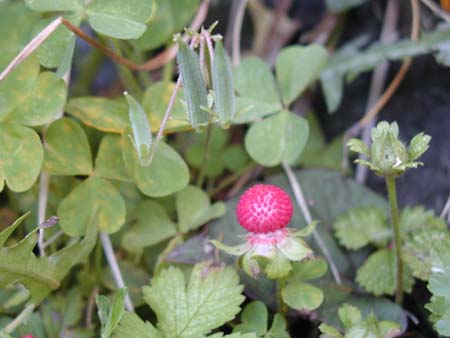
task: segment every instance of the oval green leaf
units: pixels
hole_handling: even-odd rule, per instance
[[[305,119],[287,111],[281,111],[281,112],[269,117],[262,121],[253,124],[247,133],[245,139],[245,146],[247,151],[254,160],[262,165],[269,167],[279,165],[282,161],[286,161],[291,164],[299,157],[305,145],[308,138],[309,130],[308,124]]]
[[[80,125],[75,121],[69,118],[62,118],[52,123],[47,130],[45,136],[46,143],[45,146],[45,156],[44,169],[53,175],[87,175],[91,173],[92,169],[92,156],[90,146],[86,134]]]
[[[318,288],[314,286],[307,283],[303,283],[293,282],[284,287],[281,294],[284,302],[290,307],[297,310],[305,310],[309,311],[313,310],[317,308],[322,304],[324,297],[323,292]]]
[[[37,133],[29,128],[14,124],[0,123],[0,191],[2,191],[4,186],[5,180],[8,187],[15,192],[22,192],[30,189],[37,179],[39,175],[43,161],[44,155],[43,148],[39,137]]]
[[[63,231],[70,236],[82,236],[86,231],[90,224],[94,224],[101,231],[108,233],[113,233],[119,230],[125,222],[126,212],[125,202],[118,190],[109,182],[101,178],[93,176],[84,181],[79,185],[63,200],[58,209],[58,217],[61,219],[59,223]]]

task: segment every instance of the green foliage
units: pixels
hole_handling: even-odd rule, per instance
[[[98,314],[101,324],[101,338],[109,338],[117,325],[121,319],[123,315],[124,309],[124,304],[126,292],[126,289],[120,289],[114,297],[111,303],[107,296],[97,295],[96,302],[98,310]]]
[[[433,323],[436,330],[439,334],[447,337],[450,336],[450,294],[449,290],[450,278],[450,272],[448,265],[444,268],[435,267],[431,275],[429,281],[428,288],[433,295],[430,302],[424,306],[431,312],[430,319]]]
[[[322,324],[318,327],[322,333],[320,337],[325,338],[342,338],[346,337],[351,338],[361,337],[380,338],[388,338],[397,337],[400,333],[400,328],[395,322],[389,321],[380,321],[372,314],[363,319],[360,311],[355,307],[344,303],[338,310],[339,317],[344,327],[344,332],[342,333],[335,328],[326,324]]]

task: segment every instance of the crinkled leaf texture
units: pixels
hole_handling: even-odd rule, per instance
[[[202,262],[195,266],[187,285],[182,271],[172,267],[163,271],[153,279],[151,285],[143,288],[144,298],[156,314],[158,319],[158,328],[168,338],[200,338],[214,329],[233,319],[240,310],[239,306],[244,300],[242,293],[243,287],[239,284],[239,277],[231,267],[214,267]]]
[[[448,266],[445,268],[435,268],[429,279],[428,289],[433,293],[433,296],[430,303],[426,304],[426,308],[431,312],[430,319],[434,324],[435,329],[437,330],[439,334],[447,337],[450,336],[450,269]]]
[[[92,250],[96,242],[96,238],[97,232],[95,227],[90,227],[86,235],[83,240],[70,244],[61,250],[49,256],[40,258],[36,257],[33,251],[37,241],[37,236],[35,232],[30,233],[26,237],[16,244],[8,247],[3,246],[13,232],[22,222],[28,214],[21,217],[14,223],[0,233],[0,287],[5,287],[13,283],[22,283],[30,292],[31,300],[34,304],[38,304],[50,294],[53,290],[57,289],[60,285],[61,280],[65,277],[72,267],[84,260]]]

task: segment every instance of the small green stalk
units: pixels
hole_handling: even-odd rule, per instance
[[[206,171],[206,167],[207,167],[210,148],[212,132],[212,125],[213,124],[209,123],[207,128],[207,132],[204,147],[203,158],[199,174],[197,178],[197,182],[196,183],[198,187],[202,187],[204,180]]]
[[[397,271],[396,276],[396,292],[395,299],[397,304],[402,304],[403,300],[403,273],[402,250],[401,232],[400,228],[399,213],[397,201],[396,187],[395,182],[395,177],[391,175],[385,177],[387,185],[388,195],[390,206],[391,213],[391,217],[394,233]]]
[[[286,315],[288,311],[288,307],[284,301],[282,295],[282,290],[284,287],[286,283],[286,278],[278,278],[276,282],[276,286],[277,306],[280,313],[284,316]]]

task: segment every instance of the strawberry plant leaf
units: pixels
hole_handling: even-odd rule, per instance
[[[52,123],[45,132],[45,138],[46,142],[44,148],[45,154],[44,169],[53,175],[89,175],[92,171],[92,158],[90,146],[86,135],[82,127],[76,121],[69,118],[62,118]]]
[[[118,39],[137,39],[144,33],[147,28],[145,24],[151,16],[154,9],[154,2],[151,0],[129,0],[124,7],[121,0],[94,0],[87,5],[86,12],[88,21],[94,30],[101,34],[103,34]]]
[[[328,54],[325,48],[319,45],[310,45],[305,47],[296,46],[284,48],[278,55],[276,63],[276,75],[279,85],[282,98],[285,106],[289,106],[319,75],[326,63]]]
[[[292,164],[298,159],[305,145],[308,138],[309,128],[306,120],[288,111],[282,111],[252,125],[245,137],[245,148],[253,159],[260,164],[269,167],[279,165],[282,161],[286,161]]]
[[[114,332],[115,337],[120,338],[127,338],[131,337],[136,338],[165,338],[151,323],[142,321],[137,314],[130,312],[125,312],[122,317],[119,323]]]
[[[3,190],[5,183],[12,191],[19,192],[25,191],[31,188],[38,178],[44,158],[44,153],[40,138],[36,132],[32,129],[15,124],[4,123],[0,123],[0,164],[0,191]]]
[[[113,233],[119,230],[125,222],[126,211],[124,199],[113,185],[109,182],[99,177],[92,176],[85,180],[72,191],[61,203],[58,209],[58,216],[60,219],[60,225],[64,232],[70,236],[80,236],[84,234],[91,224],[95,226],[101,231],[108,233]]]
[[[240,310],[239,306],[245,298],[241,294],[243,287],[239,285],[239,278],[233,268],[213,267],[204,263],[195,265],[187,286],[183,273],[178,269],[171,267],[163,271],[151,281],[151,285],[143,288],[144,298],[156,314],[158,321],[158,328],[168,337],[198,338],[208,333],[213,329],[222,325],[233,318]]]

